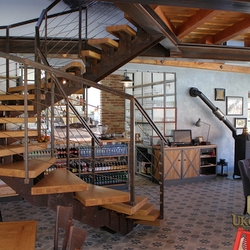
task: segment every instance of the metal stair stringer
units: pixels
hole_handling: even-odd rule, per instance
[[[101,58],[99,62],[99,60],[95,60],[86,56],[86,72],[83,76],[83,78],[90,80],[94,82],[98,82],[132,60],[157,44],[165,37],[161,34],[157,33],[154,35],[150,35],[143,30],[139,26],[135,36],[125,32],[116,32],[116,37],[119,38],[118,43],[118,47],[108,47],[107,44],[100,44],[101,50],[100,49]],[[115,26],[108,26],[107,31],[111,33],[110,30],[111,27],[117,27]]]

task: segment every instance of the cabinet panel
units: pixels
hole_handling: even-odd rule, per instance
[[[174,151],[165,152],[164,157],[164,178],[165,180],[176,179],[181,179],[181,174],[182,156],[182,151],[180,150],[172,150]]]
[[[164,154],[164,180],[179,179],[181,179],[181,150],[172,150],[170,151],[165,151]],[[154,152],[154,165],[155,167],[154,172],[154,176],[158,181],[160,178],[160,174],[159,174],[161,166],[161,154],[159,149],[155,149]]]
[[[200,176],[199,175],[200,159],[200,150],[198,149],[193,149],[191,150],[183,150],[183,178],[196,177]]]

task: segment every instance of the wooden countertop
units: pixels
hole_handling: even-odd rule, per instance
[[[28,250],[34,250],[35,248],[36,237],[37,221],[32,220],[30,221],[18,221],[4,222],[0,222],[0,245],[1,250],[19,250],[23,249]]]
[[[100,139],[100,143],[102,144],[107,143],[113,143],[118,142],[122,143],[120,142],[129,143],[130,141],[130,139],[121,137],[117,137],[113,139]],[[77,139],[79,138],[70,138],[70,140],[69,140],[71,144],[76,143],[80,143],[87,144],[91,145],[91,138],[85,138],[84,140],[81,138]],[[55,139],[55,144],[65,144],[66,142],[66,140],[64,139]]]
[[[204,145],[190,146],[176,147],[178,146],[170,147],[165,147],[164,150],[174,150],[189,149],[204,149],[211,148],[215,148],[219,145],[215,144],[211,144],[209,145]],[[160,147],[161,146],[156,145],[152,148],[159,149]]]

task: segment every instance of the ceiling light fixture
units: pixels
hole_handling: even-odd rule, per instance
[[[121,83],[123,83],[126,88],[129,84],[133,83],[133,79],[132,81],[127,74],[127,70],[125,70],[124,77],[120,82]]]

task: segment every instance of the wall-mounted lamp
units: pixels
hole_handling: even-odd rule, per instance
[[[123,83],[125,87],[129,86],[129,84],[133,83],[133,79],[132,81],[127,74],[127,69],[124,74],[124,78],[119,82],[122,83]]]
[[[197,122],[196,121],[195,126],[200,127],[202,123],[208,126],[208,129],[207,138],[205,142],[201,142],[200,144],[206,145],[210,145],[211,144],[208,140],[210,132],[210,127],[211,125],[207,123],[201,121],[200,117]]]

